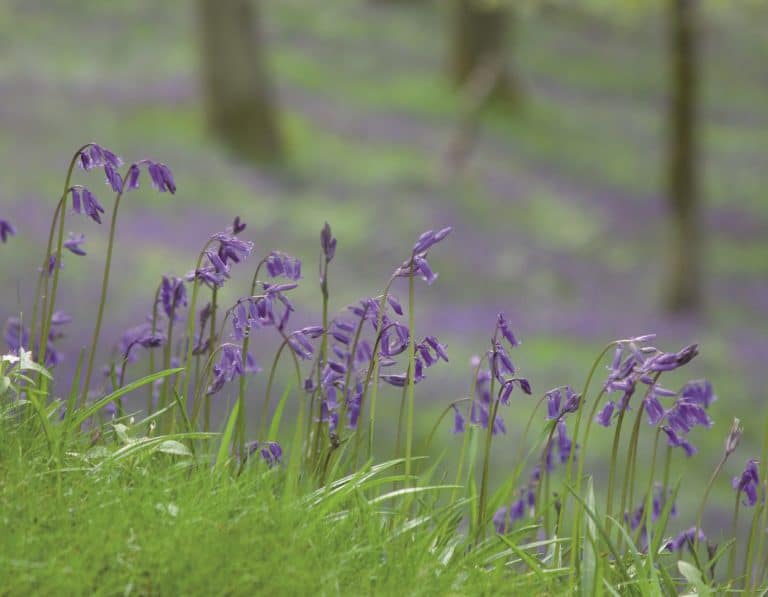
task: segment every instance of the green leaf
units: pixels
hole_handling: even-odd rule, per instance
[[[597,538],[596,527],[594,519],[590,517],[584,518],[584,545],[583,560],[581,568],[581,594],[585,596],[590,596],[594,595],[596,588],[597,552],[595,547]],[[593,478],[590,476],[587,481],[586,496],[586,502],[587,508],[593,512],[596,512],[595,498],[593,482]]]
[[[711,590],[703,578],[700,570],[692,564],[683,560],[679,560],[677,565],[680,572],[685,578],[696,590],[699,596],[700,595],[706,596],[711,595]]]
[[[268,432],[267,439],[274,441],[277,441],[281,420],[284,408],[291,390],[291,385],[288,383],[280,399],[272,419]]]
[[[221,440],[214,467],[217,469],[221,469],[229,459],[229,446],[231,442],[238,417],[240,401],[237,401],[232,409],[223,434]]]
[[[191,456],[192,454],[189,448],[180,442],[173,440],[165,440],[157,446],[156,450],[160,452],[181,456]]]
[[[126,385],[120,388],[103,398],[95,402],[90,406],[79,411],[73,419],[72,423],[75,428],[79,428],[83,422],[92,416],[109,403],[123,396],[156,380],[182,372],[185,368],[175,368],[154,373]]]
[[[22,370],[33,371],[50,380],[53,379],[51,375],[46,368],[36,363],[31,357],[31,352],[21,350],[19,356],[18,369]]]

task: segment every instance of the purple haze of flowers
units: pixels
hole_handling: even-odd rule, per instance
[[[742,503],[747,506],[754,506],[758,500],[758,490],[759,482],[757,460],[751,459],[747,461],[744,471],[741,476],[732,478],[732,487],[739,493],[743,493],[746,499]]]
[[[72,253],[79,256],[85,256],[86,252],[80,247],[85,241],[85,234],[75,235],[71,232],[68,239],[63,242],[63,247],[70,251]]]
[[[0,240],[4,243],[6,242],[9,236],[13,236],[16,234],[16,230],[12,224],[8,221],[0,218]]]

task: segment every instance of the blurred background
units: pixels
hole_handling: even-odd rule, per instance
[[[189,272],[205,239],[240,215],[259,255],[278,248],[304,260],[305,281],[297,292],[298,322],[318,321],[317,264],[320,228],[327,219],[339,241],[330,276],[332,308],[378,293],[421,231],[451,225],[454,233],[432,252],[430,261],[440,277],[434,285],[418,287],[418,335],[435,334],[448,345],[452,365],[433,369],[418,390],[424,432],[447,403],[468,392],[471,356],[485,351],[498,311],[505,312],[524,344],[512,355],[538,394],[561,383],[580,388],[593,359],[611,339],[656,332],[659,346],[671,350],[698,341],[702,355],[666,386],[676,387],[690,377],[709,377],[721,399],[713,406],[714,427],[691,434],[702,453],[692,462],[702,484],[714,465],[734,414],[746,420],[745,444],[723,476],[736,475],[747,456],[758,456],[765,399],[765,363],[768,356],[768,179],[768,6],[762,2],[721,3],[714,0],[472,2],[468,0],[200,0],[196,1],[1,0],[0,7],[0,215],[14,223],[19,233],[0,249],[0,318],[29,310],[50,221],[72,151],[92,139],[133,161],[147,156],[167,163],[176,175],[177,195],[159,195],[145,185],[122,204],[103,346],[106,352],[124,329],[145,320],[159,276]],[[59,306],[76,317],[63,344],[70,352],[58,376],[67,377],[79,348],[90,336],[107,230],[82,219],[68,219],[70,230],[87,234],[86,258],[66,257]],[[495,469],[502,478],[532,399],[520,398],[505,414],[510,433],[496,443]],[[74,175],[110,205],[98,173]],[[228,289],[231,299],[245,291],[250,271],[247,265]],[[275,342],[268,337],[258,349],[261,366],[268,366]],[[446,421],[438,445],[454,443]],[[717,496],[732,502],[725,479]],[[391,391],[391,408],[394,413],[400,394]],[[610,436],[600,428],[597,447]]]

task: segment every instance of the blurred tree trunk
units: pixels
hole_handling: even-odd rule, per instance
[[[506,50],[514,20],[514,15],[508,3],[491,0],[454,0],[452,19],[453,26],[450,71],[451,78],[456,86],[463,86],[475,76],[479,70],[488,69],[493,72],[494,82],[489,99],[515,103],[521,99],[517,81],[506,59]]]
[[[668,169],[668,196],[670,212],[671,242],[668,261],[667,306],[672,311],[693,311],[700,305],[700,250],[697,175],[698,146],[697,139],[697,108],[698,86],[697,75],[696,0],[669,0],[669,48],[671,63],[671,84],[669,110]]]
[[[281,158],[283,149],[277,118],[277,111],[266,67],[263,43],[257,4],[251,0],[198,0],[202,54],[202,75],[207,121],[213,133],[243,157],[256,161],[275,161]]]

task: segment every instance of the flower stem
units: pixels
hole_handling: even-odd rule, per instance
[[[120,204],[123,195],[120,191],[116,197],[114,204],[110,226],[110,230],[107,248],[107,253],[104,266],[101,291],[93,335],[80,402],[81,407],[85,404],[87,397],[94,366],[103,319],[104,310],[106,305],[115,235],[117,218]],[[125,180],[122,185],[125,186]]]

